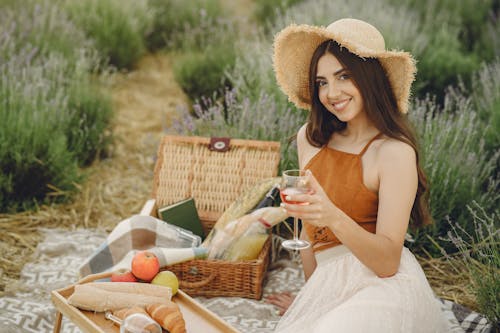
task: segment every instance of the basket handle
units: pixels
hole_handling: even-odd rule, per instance
[[[214,270],[213,270],[208,277],[197,282],[190,282],[181,280],[179,281],[179,285],[181,289],[197,289],[203,287],[211,282],[216,278],[217,274],[218,273]]]

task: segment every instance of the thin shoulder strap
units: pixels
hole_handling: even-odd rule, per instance
[[[382,136],[383,133],[380,132],[370,140],[365,146],[359,154],[359,156],[363,156],[363,155],[367,150],[372,143],[377,139]]]

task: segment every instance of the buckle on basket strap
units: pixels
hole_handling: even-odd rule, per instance
[[[230,148],[230,138],[228,137],[211,137],[210,140],[209,148],[211,151],[224,152],[228,151]]]

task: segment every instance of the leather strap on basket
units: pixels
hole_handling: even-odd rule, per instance
[[[230,138],[228,137],[213,137],[211,138],[210,139],[209,148],[211,151],[224,152],[228,151],[230,148]]]
[[[214,270],[213,270],[208,277],[196,282],[191,282],[180,280],[179,283],[179,287],[182,289],[198,289],[205,286],[211,282],[216,278],[217,274],[218,273]]]

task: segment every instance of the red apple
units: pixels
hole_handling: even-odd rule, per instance
[[[139,279],[146,281],[151,281],[159,271],[160,267],[158,259],[154,253],[147,251],[137,252],[133,257],[131,267],[132,265],[132,271],[133,275]]]
[[[111,275],[111,281],[114,282],[136,282],[138,281],[131,271],[123,268],[113,272]]]

